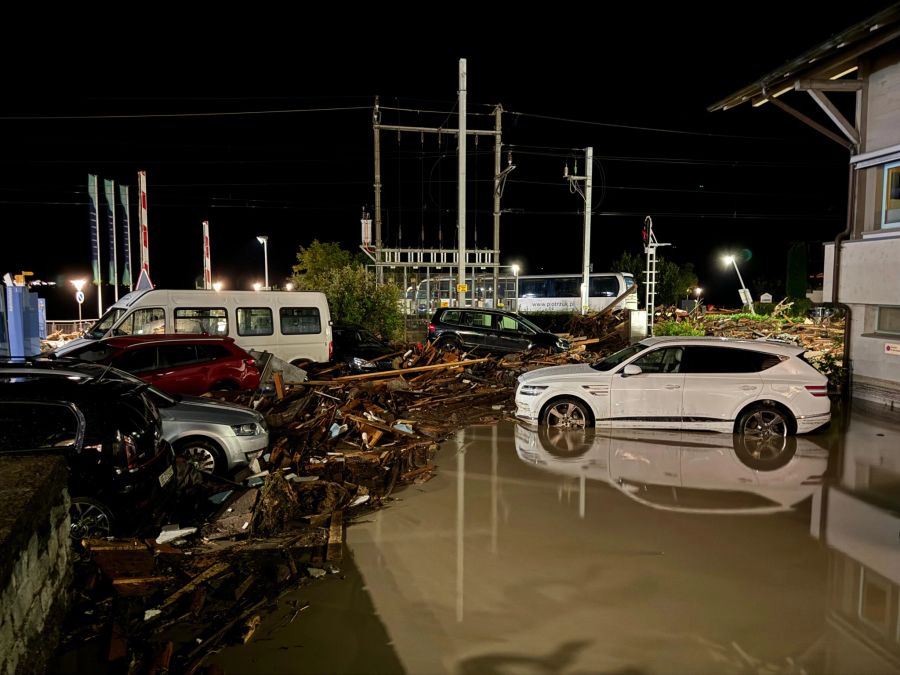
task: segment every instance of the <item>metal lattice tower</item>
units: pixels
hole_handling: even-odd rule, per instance
[[[657,290],[657,247],[672,245],[658,242],[653,231],[652,217],[646,216],[644,223],[643,239],[647,260],[645,272],[645,304],[647,311],[647,334],[652,337],[655,312],[655,298]]]

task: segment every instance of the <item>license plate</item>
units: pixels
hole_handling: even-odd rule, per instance
[[[169,466],[159,477],[159,483],[161,487],[166,485],[173,476],[174,474],[174,470],[173,466]]]

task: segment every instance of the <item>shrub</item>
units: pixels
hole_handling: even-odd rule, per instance
[[[705,331],[702,327],[696,326],[687,321],[662,321],[654,324],[653,331],[654,335],[659,336],[701,336],[705,335]]]

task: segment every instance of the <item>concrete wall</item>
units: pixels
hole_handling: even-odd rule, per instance
[[[0,675],[14,675],[43,672],[59,641],[59,628],[65,613],[72,572],[71,545],[69,535],[69,500],[66,488],[68,474],[64,458],[42,456],[38,457],[0,457]]]

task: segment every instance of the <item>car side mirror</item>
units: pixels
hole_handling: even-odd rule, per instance
[[[641,374],[643,370],[638,366],[631,364],[627,364],[624,368],[622,372],[622,377],[628,377]]]

